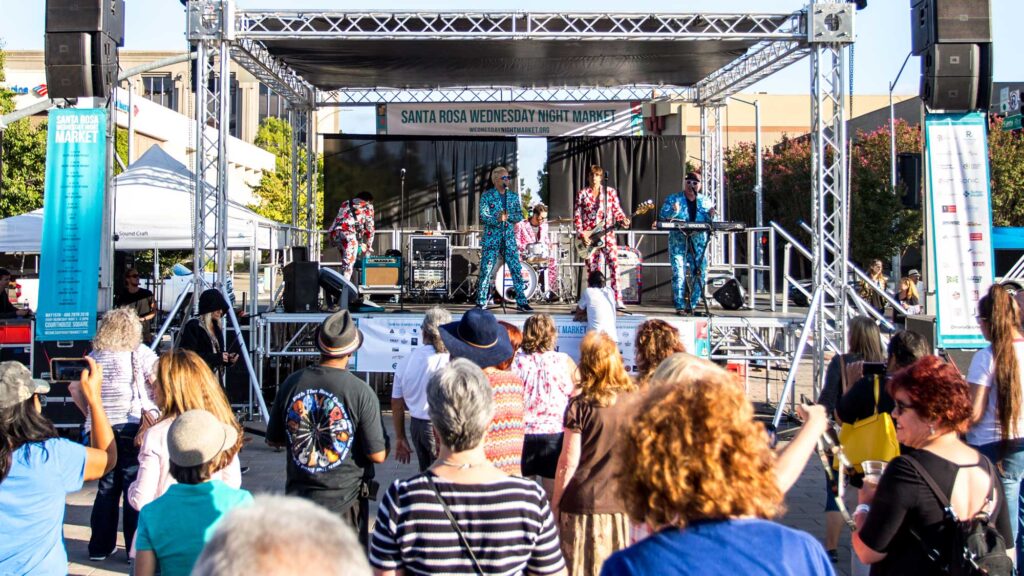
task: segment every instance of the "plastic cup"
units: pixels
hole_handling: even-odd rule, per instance
[[[878,483],[887,463],[882,461],[873,460],[869,460],[861,463],[862,468],[864,472],[864,483],[868,483],[877,486]]]

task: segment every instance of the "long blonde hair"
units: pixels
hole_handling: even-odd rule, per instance
[[[215,352],[221,352],[220,347],[220,342],[217,336],[219,329],[219,322],[215,321],[213,317],[213,313],[209,312],[199,316],[200,323],[203,325],[211,339],[212,345]]]
[[[214,470],[220,470],[228,464],[241,448],[244,434],[216,377],[202,358],[193,352],[186,350],[176,350],[164,354],[158,359],[156,388],[158,404],[163,420],[176,417],[189,410],[198,409],[206,410],[223,422],[234,427],[239,433],[238,440],[235,445],[220,456],[221,460],[214,466]]]
[[[614,341],[605,332],[591,331],[585,335],[580,345],[580,361],[579,365],[580,379],[579,389],[581,398],[593,404],[602,407],[611,405],[619,393],[635,391],[637,386],[625,369],[621,355]]]

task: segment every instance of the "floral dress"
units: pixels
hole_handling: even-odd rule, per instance
[[[580,236],[583,232],[624,222],[627,218],[621,207],[616,189],[609,187],[603,187],[604,193],[594,197],[592,187],[581,189],[577,195],[574,222],[575,231]],[[607,279],[611,288],[615,293],[617,303],[621,305],[621,295],[618,284],[618,251],[615,233],[604,235],[605,245],[591,254],[585,261],[588,273],[597,270],[603,270],[606,265],[609,271]]]
[[[371,203],[358,197],[342,202],[337,215],[328,233],[331,242],[341,253],[341,274],[347,278],[351,275],[357,255],[357,250],[360,243],[371,244],[374,236],[374,209]]]

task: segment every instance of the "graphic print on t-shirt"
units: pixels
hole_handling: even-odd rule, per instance
[[[292,397],[285,420],[291,456],[296,466],[308,473],[318,473],[333,469],[342,463],[348,456],[351,450],[354,426],[345,405],[333,394],[323,389],[303,390]]]

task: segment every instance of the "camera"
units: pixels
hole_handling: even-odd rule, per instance
[[[53,358],[50,363],[51,371],[51,377],[53,381],[75,381],[79,380],[83,371],[89,368],[88,362],[83,358]]]

